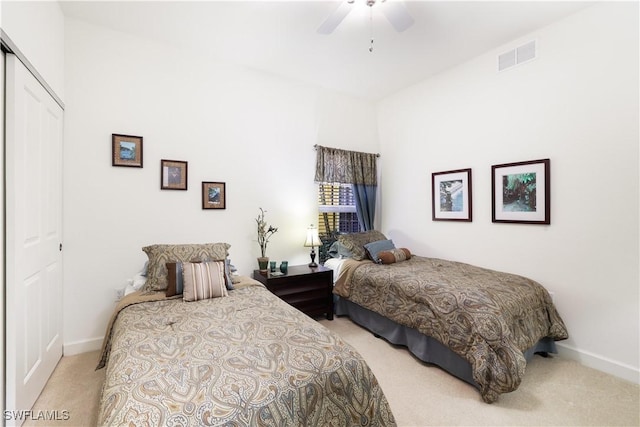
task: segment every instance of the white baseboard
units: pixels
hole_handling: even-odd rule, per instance
[[[636,384],[640,384],[640,370],[639,368],[628,365],[582,350],[577,349],[562,343],[558,342],[556,344],[559,348],[559,356],[567,359],[574,360],[585,366],[601,371]]]
[[[90,339],[68,343],[63,343],[63,355],[68,356],[99,350],[102,348],[103,337]]]

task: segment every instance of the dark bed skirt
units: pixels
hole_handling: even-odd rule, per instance
[[[478,388],[477,384],[473,379],[471,365],[463,358],[452,351],[435,339],[425,335],[412,328],[401,325],[379,314],[358,305],[350,301],[334,296],[334,311],[337,316],[349,316],[351,320],[367,329],[376,335],[384,338],[392,344],[406,346],[412,354],[424,362],[436,365],[460,379]],[[544,354],[557,352],[555,341],[550,338],[543,338],[536,345],[525,352],[526,361],[530,361],[536,353]]]

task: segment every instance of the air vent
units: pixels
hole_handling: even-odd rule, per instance
[[[535,58],[536,54],[536,45],[535,41],[533,41],[528,43],[517,48],[516,51],[517,63],[519,64],[530,60]]]
[[[498,71],[502,71],[504,70],[531,60],[536,58],[536,41],[531,41],[504,53],[498,56]]]
[[[498,70],[501,71],[516,65],[516,50],[514,49],[498,56]]]

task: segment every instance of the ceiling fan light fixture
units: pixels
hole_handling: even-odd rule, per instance
[[[381,10],[387,19],[397,32],[403,32],[414,24],[414,20],[402,1],[385,2],[387,0],[380,0],[380,3],[384,3]],[[343,0],[339,5],[326,19],[317,30],[318,33],[327,35],[332,33],[350,12],[354,6],[355,0]],[[365,0],[366,5],[371,8],[375,5],[377,0]]]

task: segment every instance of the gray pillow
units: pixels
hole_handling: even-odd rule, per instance
[[[368,255],[371,260],[377,263],[382,263],[378,255],[379,252],[391,250],[395,248],[394,244],[392,240],[381,240],[373,242],[363,245]]]

